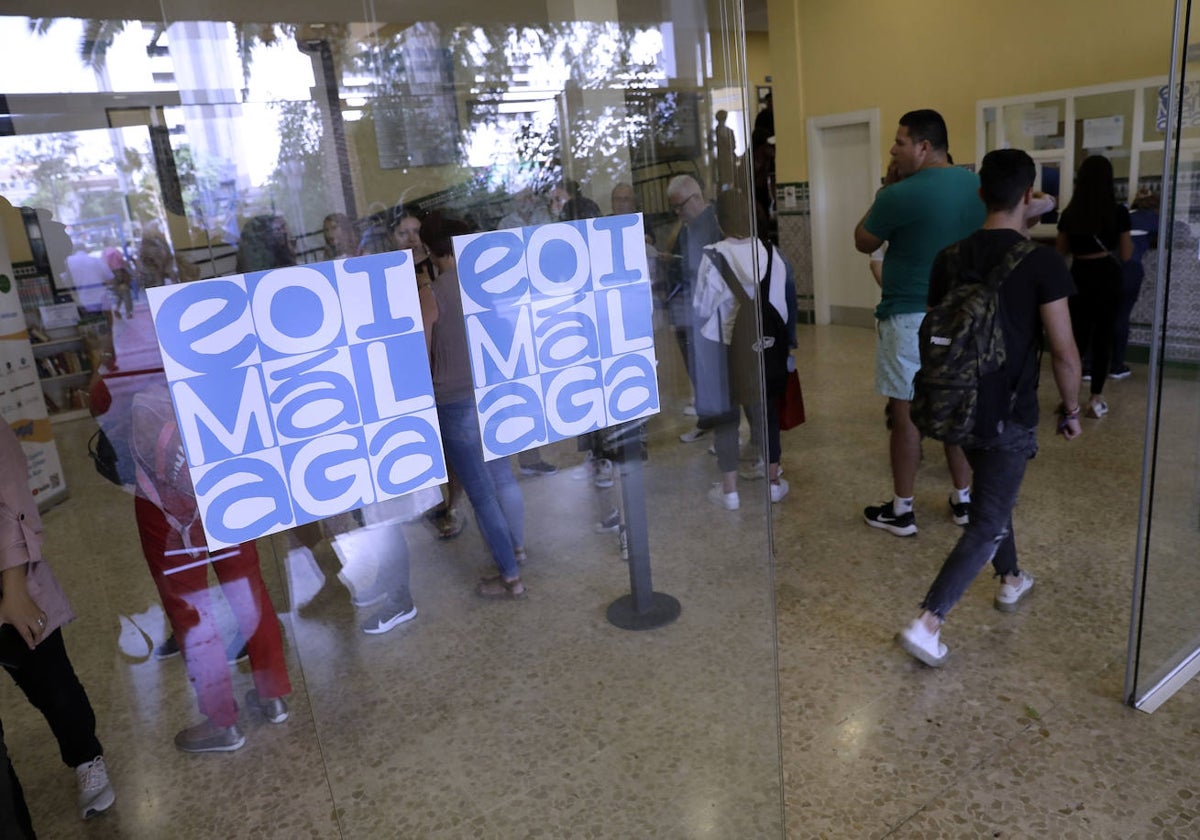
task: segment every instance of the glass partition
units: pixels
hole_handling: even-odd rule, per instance
[[[728,238],[756,217],[748,165],[722,162],[719,109],[740,150],[751,135],[740,5],[686,2],[648,8],[627,4],[368,4],[297,19],[286,4],[258,4],[232,19],[227,5],[165,0],[162,19],[92,19],[85,3],[44,18],[0,17],[14,51],[0,61],[9,86],[0,167],[4,238],[41,377],[2,412],[12,424],[29,417],[61,465],[45,515],[46,555],[81,617],[64,631],[71,658],[90,696],[121,799],[106,820],[116,835],[415,837],[614,836],[783,836],[770,532],[772,504],[788,490],[767,461],[773,403],[764,400],[761,370],[730,363],[716,345],[736,291],[700,265],[701,248],[722,239],[713,209],[719,199]],[[9,684],[1,687],[9,747],[52,758],[32,711]],[[70,837],[78,815],[57,806],[58,785],[26,784],[39,834]],[[766,252],[744,244],[755,276]],[[51,62],[61,73],[19,71]],[[96,471],[113,464],[116,487]]]
[[[1162,182],[1164,220],[1161,229],[1151,347],[1152,385],[1137,576],[1126,692],[1130,703],[1151,712],[1200,670],[1200,620],[1191,605],[1200,587],[1194,559],[1200,547],[1200,527],[1193,502],[1200,455],[1200,413],[1197,408],[1200,331],[1196,323],[1194,301],[1200,269],[1200,251],[1197,246],[1200,175],[1197,98],[1199,65],[1189,44],[1197,29],[1191,3],[1179,4],[1172,93],[1164,113],[1167,142],[1166,170]]]

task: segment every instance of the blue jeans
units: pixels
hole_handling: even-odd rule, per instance
[[[1001,435],[981,447],[964,449],[973,472],[970,521],[929,590],[921,606],[943,619],[988,562],[992,563],[997,576],[1016,574],[1019,570],[1011,516],[1028,462],[1037,452],[1036,429],[1011,423]]]
[[[484,461],[475,400],[470,398],[437,406],[445,454],[462,485],[475,513],[477,524],[500,572],[507,579],[516,579],[519,575],[513,548],[524,546],[524,506],[522,493],[514,477],[508,458],[501,458],[488,462]]]

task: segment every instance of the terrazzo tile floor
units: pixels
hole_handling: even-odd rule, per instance
[[[565,469],[556,476],[522,480],[528,523],[527,599],[514,603],[483,603],[469,591],[487,556],[473,522],[459,539],[440,543],[423,521],[407,526],[418,619],[372,638],[355,629],[366,614],[334,596],[299,610],[333,560],[323,545],[314,566],[279,537],[260,544],[264,572],[282,622],[293,690],[290,720],[277,727],[242,711],[248,745],[236,753],[192,756],[174,750],[173,733],[199,719],[180,659],[157,662],[147,654],[167,630],[139,548],[129,498],[97,476],[86,458],[87,420],[55,426],[72,497],[45,515],[48,553],[81,618],[66,631],[68,649],[94,704],[118,799],[111,811],[84,824],[74,810],[74,776],[60,764],[49,730],[10,682],[0,683],[5,733],[42,838],[714,838],[1045,837],[1199,837],[1200,687],[1189,685],[1152,716],[1122,705],[1145,416],[1146,368],[1106,389],[1113,412],[1070,445],[1044,431],[1015,516],[1019,551],[1039,583],[1026,607],[1012,616],[992,609],[993,581],[982,576],[949,618],[944,637],[953,654],[940,672],[919,666],[892,645],[958,533],[948,516],[943,455],[928,443],[918,482],[918,537],[902,540],[864,526],[860,509],[889,495],[882,401],[871,392],[873,333],[854,328],[804,327],[799,352],[809,421],[783,437],[788,498],[769,512],[763,482],[743,482],[740,511],[719,511],[703,498],[717,471],[704,442],[682,446],[682,375],[671,339],[660,341],[665,411],[652,422],[645,475],[655,588],[681,600],[680,620],[645,634],[616,629],[605,620],[606,605],[630,589],[615,535],[592,532],[605,498],[568,469],[582,459],[572,445],[558,444],[545,454]],[[1195,386],[1185,375],[1168,387],[1169,435],[1159,474],[1166,496],[1156,517],[1147,610],[1143,671],[1148,675],[1197,635]],[[239,697],[251,684],[244,664],[234,674]],[[767,517],[773,524],[776,561],[767,561]],[[1042,405],[1054,406],[1047,374]]]

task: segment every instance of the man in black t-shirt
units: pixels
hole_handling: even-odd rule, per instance
[[[1005,370],[1015,398],[1011,416],[998,436],[964,450],[973,471],[972,517],[922,602],[923,612],[895,637],[904,651],[930,666],[941,666],[948,652],[938,635],[946,615],[990,559],[1001,582],[993,604],[999,611],[1013,612],[1033,588],[1033,577],[1018,567],[1011,516],[1028,461],[1037,451],[1039,353],[1044,329],[1048,341],[1054,377],[1063,405],[1057,430],[1069,441],[1080,434],[1079,412],[1080,362],[1072,332],[1068,299],[1076,290],[1062,257],[1049,248],[1037,248],[1020,262],[1001,284],[1000,305],[1006,353]],[[984,277],[1024,235],[1035,175],[1034,161],[1023,150],[995,150],[984,157],[980,171],[980,194],[988,211],[983,227],[959,244],[963,259]],[[929,305],[938,303],[956,278],[950,277],[944,251],[935,260],[930,278]]]

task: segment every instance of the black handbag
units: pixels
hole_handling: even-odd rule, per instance
[[[93,462],[98,473],[108,481],[119,486],[131,485],[135,483],[136,477],[131,451],[126,444],[119,451],[102,429],[98,429],[88,441],[88,453]]]

